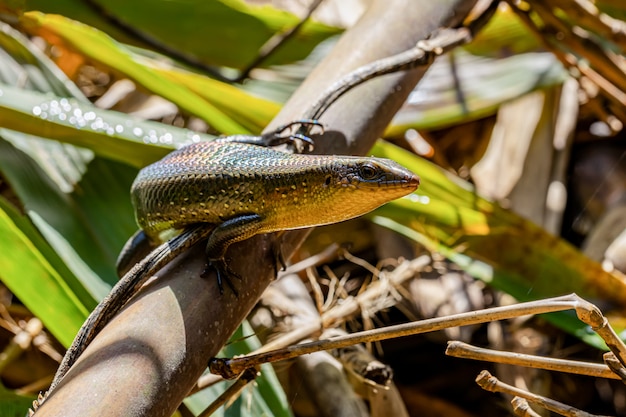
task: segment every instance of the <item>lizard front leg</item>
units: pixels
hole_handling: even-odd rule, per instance
[[[209,237],[206,248],[206,252],[209,264],[215,268],[220,292],[223,293],[222,283],[224,279],[235,294],[237,292],[230,278],[231,276],[240,279],[240,276],[229,267],[225,260],[225,255],[228,248],[231,244],[247,239],[257,234],[263,223],[263,218],[258,214],[245,214],[229,219],[216,226]]]

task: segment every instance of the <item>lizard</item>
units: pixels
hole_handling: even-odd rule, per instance
[[[373,157],[293,154],[264,146],[288,141],[278,133],[285,129],[280,127],[276,132],[259,137],[240,135],[218,139],[211,142],[200,142],[179,149],[141,170],[131,187],[131,197],[141,231],[130,239],[129,252],[146,242],[160,242],[160,233],[172,229],[185,230],[179,236],[160,245],[127,272],[104,300],[96,307],[80,330],[58,369],[47,395],[36,402],[38,408],[97,334],[137,291],[149,277],[186,249],[208,236],[206,251],[209,264],[216,268],[219,284],[223,279],[234,289],[229,277],[237,275],[227,265],[224,254],[230,245],[258,234],[330,224],[360,216],[387,202],[413,192],[419,186],[419,177],[393,160]],[[296,134],[296,139],[309,140]],[[281,259],[280,252],[274,257]]]
[[[166,181],[177,168],[174,163],[177,156],[185,155],[194,150],[204,152],[204,157],[210,157],[228,148],[242,150],[232,160],[254,154],[263,167],[268,170],[258,186],[268,186],[276,173],[298,178],[297,171],[283,170],[286,166],[303,168],[317,174],[332,171],[333,165],[343,171],[344,177],[324,176],[324,181],[315,185],[328,188],[333,184],[332,178],[342,178],[334,185],[341,184],[342,196],[350,209],[337,213],[327,210],[323,217],[308,217],[288,224],[277,221],[282,210],[273,210],[274,221],[264,219],[260,213],[245,213],[230,219],[224,201],[221,209],[213,213],[214,228],[207,227],[204,223],[168,220],[150,211],[154,206],[149,203],[137,212],[140,224],[144,221],[145,229],[131,238],[125,247],[130,254],[147,241],[156,240],[161,230],[170,227],[185,227],[181,234],[157,247],[127,272],[109,294],[95,309],[81,328],[76,338],[66,354],[47,393],[33,403],[35,411],[54,389],[89,343],[112,317],[125,305],[149,277],[187,249],[209,236],[207,247],[210,261],[216,268],[219,277],[227,278],[232,273],[225,262],[224,254],[229,245],[258,233],[332,223],[358,216],[388,201],[409,193],[419,186],[419,177],[392,161],[375,158],[276,154],[274,150],[259,147],[269,136],[254,137],[241,135],[217,140],[215,145],[197,144],[173,153],[148,168],[168,167],[171,171],[163,171]],[[346,75],[323,92],[302,119],[317,120],[341,95],[368,80],[382,75],[414,68],[429,63],[434,57],[456,46],[469,41],[474,32],[483,26],[495,9],[491,6],[467,30],[459,29],[448,39],[417,43],[416,47],[396,55],[365,65]],[[396,187],[396,193],[390,193],[376,202],[359,199],[363,206],[350,201],[347,190],[364,190],[357,184],[367,184],[370,190],[395,182],[398,174],[405,179],[405,187]],[[311,182],[291,183],[278,194],[279,199],[310,198],[309,190]],[[185,217],[180,209],[187,203],[183,198],[183,205],[173,211],[174,217],[197,218],[198,210],[185,210]],[[308,142],[307,129],[301,128],[296,137]],[[138,177],[139,190],[152,181],[144,182]],[[327,191],[315,195],[322,198],[333,195]],[[275,130],[269,137],[278,137],[281,130]],[[234,199],[235,206],[246,202]],[[274,166],[267,162],[283,161]],[[198,208],[203,209],[202,202],[197,201]],[[151,179],[159,183],[158,175]],[[216,187],[226,192],[234,190]],[[122,261],[128,255],[123,250]],[[281,191],[280,187],[274,187],[274,192]],[[158,190],[148,184],[147,189]],[[314,166],[303,165],[307,161]],[[251,174],[248,168],[243,173]],[[271,191],[271,187],[260,187]],[[377,195],[369,191],[368,196]],[[395,178],[388,182],[385,178]]]
[[[229,245],[257,234],[333,223],[362,215],[387,202],[410,193],[418,187],[420,178],[391,160],[365,157],[289,154],[261,146],[289,142],[279,135],[283,127],[260,137],[239,135],[219,139],[213,142],[202,142],[177,150],[141,171],[132,188],[131,194],[137,208],[137,220],[143,230],[131,237],[119,259],[123,270],[131,255],[148,242],[159,241],[159,234],[167,229],[205,223],[217,226],[212,231],[202,226],[186,230],[174,240],[161,244],[127,272],[109,294],[88,317],[60,364],[48,392],[33,403],[35,410],[44,402],[92,340],[110,319],[115,316],[148,278],[185,250],[209,235],[207,252],[210,263],[216,268],[218,280],[224,279],[232,286],[228,277],[234,275],[224,260],[224,254]],[[348,91],[372,78],[426,64],[443,51],[440,45],[418,45],[414,49],[365,65],[346,75],[323,92],[304,115],[305,122],[294,137],[310,143],[307,135],[310,128],[332,103]],[[180,186],[184,182],[191,185],[191,190],[203,192],[206,198],[214,197],[221,209],[207,208],[207,202],[196,200],[192,209],[182,192],[178,194],[179,201],[168,201],[176,187],[162,187],[167,184]],[[309,203],[318,201],[309,208],[326,209],[318,216],[306,216],[300,221],[303,210],[292,210],[289,220],[281,223],[280,214],[286,214],[295,197]],[[205,164],[216,156],[231,154],[220,161],[239,166],[233,171],[249,179],[238,182],[224,171],[226,164]],[[224,186],[213,185],[218,194],[199,190],[197,176],[221,180]],[[366,193],[369,197],[351,200],[349,190],[364,192],[366,183],[370,191],[397,188],[395,193],[378,193],[383,199],[374,198],[376,192]],[[335,212],[339,204],[328,205],[320,204],[331,196],[333,188],[344,190],[338,195],[348,209]],[[262,190],[273,193],[276,202],[286,200],[268,209],[258,197]],[[231,210],[240,205],[262,209],[271,214],[270,220],[265,220],[260,212]],[[227,181],[252,193],[246,202],[241,191],[235,198],[235,189],[228,188]],[[446,44],[450,48],[466,41],[466,33],[461,33]],[[399,175],[405,178],[406,184],[398,188],[390,185],[394,182],[386,179]],[[326,188],[325,192],[311,193],[311,185]],[[257,191],[246,189],[246,181],[254,182]],[[257,165],[245,165],[245,159],[250,156]],[[312,184],[310,179],[313,174],[323,182]],[[288,178],[298,178],[300,182],[282,182]],[[217,169],[221,175],[212,174],[211,169]],[[145,199],[146,191],[153,196]],[[271,186],[276,180],[279,187]],[[166,200],[170,206],[162,205]]]
[[[350,219],[364,214],[389,201],[413,192],[420,183],[417,176],[392,160],[370,157],[293,154],[231,139],[190,145],[170,154],[160,161],[145,168],[140,172],[131,189],[131,194],[138,224],[150,241],[158,241],[160,232],[200,223],[217,225],[209,236],[206,251],[209,262],[217,271],[218,285],[225,279],[234,290],[230,277],[236,275],[224,260],[225,252],[231,244],[259,234],[324,225]],[[283,258],[278,250],[274,258]]]

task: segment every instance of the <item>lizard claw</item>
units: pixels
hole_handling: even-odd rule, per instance
[[[296,120],[279,127],[269,134],[279,135],[284,132],[289,130],[295,126],[300,126],[297,133],[302,134],[310,134],[314,127],[319,127],[321,131],[320,131],[319,135],[324,133],[324,125],[317,120],[307,119],[302,119],[300,120]]]
[[[223,283],[225,281],[234,294],[236,296],[238,296],[238,292],[231,279],[233,277],[240,280],[242,279],[240,275],[233,271],[228,265],[224,259],[210,259],[204,271],[202,272],[201,277],[206,277],[209,273],[211,267],[215,270],[220,294],[224,294]]]
[[[272,244],[272,255],[274,260],[275,276],[277,276],[279,270],[285,271],[287,268],[286,262],[282,253],[281,242],[279,238]]]
[[[318,120],[299,120],[297,121],[291,122],[261,136],[262,140],[266,146],[276,146],[282,144],[295,142],[297,140],[306,143],[308,152],[314,150],[314,141],[308,136],[313,127],[320,127],[322,135],[324,131],[324,127]],[[291,133],[290,130],[295,126],[299,126],[297,133]]]

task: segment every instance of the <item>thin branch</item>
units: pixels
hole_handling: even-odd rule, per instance
[[[561,40],[554,40],[555,29],[540,28],[531,18],[528,11],[522,9],[517,6],[514,0],[505,0],[506,2],[528,28],[535,34],[538,41],[548,50],[553,53],[558,60],[567,68],[574,69],[569,73],[574,77],[581,78],[581,75],[586,77],[598,87],[601,93],[602,97],[606,98],[611,104],[611,109],[614,113],[622,122],[626,122],[626,113],[623,109],[626,104],[626,93],[604,75],[588,65],[581,63],[579,58],[570,53],[565,52],[561,48]],[[587,53],[583,46],[574,48],[583,56],[587,58]],[[617,74],[614,78],[618,79],[622,85],[624,76],[623,70],[621,74]],[[546,16],[549,22],[557,18],[553,16]],[[572,44],[578,41],[569,39],[568,44]],[[601,58],[599,62],[608,62],[608,59]],[[615,63],[611,62],[609,67],[615,67]],[[576,34],[570,33],[572,37],[577,38]]]
[[[596,33],[605,39],[613,42],[620,48],[622,52],[626,52],[626,22],[614,18],[600,11],[594,3],[588,0],[551,0],[551,3],[559,8],[568,15],[568,17],[582,27],[584,27]]]
[[[461,45],[469,43],[475,35],[479,31],[487,24],[497,9],[498,1],[492,1],[484,11],[466,26],[455,29],[446,29],[436,32],[433,38],[421,41],[413,48],[390,57],[381,59],[370,64],[359,68],[343,77],[326,89],[303,116],[304,120],[316,120],[336,101],[349,90],[371,79],[384,75],[412,69],[422,66],[430,65],[436,57],[440,56]],[[306,130],[311,126],[304,126]]]
[[[492,376],[489,372],[484,370],[479,375],[476,379],[477,384],[482,388],[487,391],[512,395],[523,398],[548,410],[567,417],[603,417],[588,413],[557,401],[538,395],[529,392],[512,386],[499,381],[496,377]]]
[[[607,352],[603,355],[603,359],[606,364],[612,371],[616,375],[626,384],[626,366],[618,360],[616,356],[611,352]]]
[[[211,372],[221,375],[225,378],[234,378],[248,368],[262,363],[279,361],[322,350],[327,350],[341,348],[354,344],[371,342],[435,331],[453,327],[463,326],[507,319],[532,314],[539,314],[575,309],[580,320],[589,325],[604,339],[612,351],[621,362],[626,364],[626,347],[608,324],[607,320],[595,306],[574,294],[564,296],[465,313],[380,328],[351,334],[344,337],[315,341],[273,351],[231,359],[224,359],[214,358],[210,363]]]
[[[527,400],[521,397],[515,396],[511,401],[513,409],[515,415],[521,417],[542,417],[531,408],[530,407]]]
[[[449,341],[446,351],[446,355],[461,358],[513,365],[581,375],[612,379],[622,379],[605,364],[584,362],[546,357],[542,357],[514,352],[506,352],[476,347],[459,341]]]
[[[573,27],[557,17],[551,9],[546,6],[542,1],[531,1],[532,8],[546,25],[547,32],[552,34],[551,38],[561,47],[566,47],[579,56],[586,58],[589,62],[590,66],[594,68],[610,81],[623,91],[626,90],[626,75],[618,63],[617,58],[612,51],[605,49],[592,38],[587,31],[579,27]]]
[[[206,417],[210,416],[222,406],[228,403],[233,398],[237,398],[241,392],[247,385],[247,384],[256,379],[259,374],[258,370],[254,368],[250,368],[245,372],[232,384],[216,399],[205,409],[197,417]]]
[[[278,33],[274,35],[262,45],[258,52],[257,57],[243,69],[234,82],[240,82],[247,78],[253,69],[258,66],[296,34],[309,19],[314,12],[322,2],[324,0],[314,0],[309,6],[306,13],[296,25],[283,32]]]

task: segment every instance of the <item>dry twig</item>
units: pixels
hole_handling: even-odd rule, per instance
[[[487,371],[482,371],[476,379],[477,384],[482,388],[488,391],[493,392],[505,393],[519,397],[538,405],[548,410],[567,417],[602,417],[590,414],[570,406],[548,398],[531,393],[501,382]]]
[[[214,358],[210,364],[211,371],[221,375],[226,378],[234,378],[250,367],[267,362],[275,362],[322,350],[327,350],[341,348],[355,344],[371,342],[397,337],[427,333],[451,327],[462,326],[512,318],[532,314],[538,314],[569,310],[575,310],[579,319],[590,326],[606,343],[620,363],[626,366],[626,346],[609,325],[607,320],[596,306],[579,297],[575,294],[564,296],[471,312],[458,314],[445,317],[428,319],[413,323],[408,323],[355,333],[342,337],[301,344],[274,351],[245,356],[233,359],[222,359]]]

